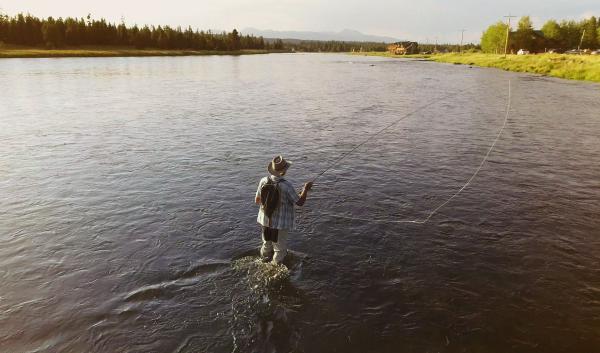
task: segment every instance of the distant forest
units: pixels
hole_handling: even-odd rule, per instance
[[[600,46],[600,24],[597,18],[593,16],[587,19],[580,21],[562,21],[550,20],[546,22],[540,30],[534,30],[530,16],[524,16],[519,20],[516,30],[510,29],[510,38],[508,44],[509,52],[515,52],[520,49],[525,49],[531,52],[544,52],[552,49],[560,51],[576,49],[598,49]],[[508,27],[506,23],[498,22],[487,29],[483,34],[481,41],[481,47],[484,52],[493,53],[503,53],[506,42],[506,34]]]
[[[140,49],[147,48],[234,51],[245,49],[283,49],[282,42],[266,43],[262,37],[242,36],[235,29],[231,32],[216,33],[194,30],[190,27],[184,30],[180,27],[174,28],[167,26],[146,26],[140,27],[136,25],[129,27],[122,23],[118,24],[110,23],[103,19],[94,21],[89,14],[86,18],[56,18],[41,19],[30,15],[19,14],[13,17],[0,14],[0,41],[9,44],[29,46],[44,46],[48,48],[74,47],[79,46],[128,46]]]
[[[378,51],[383,52],[387,50],[387,43],[369,42],[336,41],[301,40],[293,39],[283,39],[283,45],[285,49],[306,52],[340,52],[363,51]],[[273,41],[273,39],[269,39],[268,41]]]
[[[19,14],[13,17],[0,13],[0,43],[35,47],[56,48],[88,46],[116,46],[125,47],[180,50],[184,49],[197,50],[234,51],[249,49],[282,50],[337,52],[346,52],[354,50],[375,51],[385,51],[387,46],[383,43],[369,43],[326,41],[304,41],[273,39],[267,39],[250,35],[242,35],[235,28],[230,32],[215,33],[210,31],[197,31],[188,26],[185,30],[180,27],[173,28],[169,26],[127,26],[124,22],[117,24],[108,22],[104,19],[96,20],[89,15],[85,18],[52,18],[41,19],[29,14]]]

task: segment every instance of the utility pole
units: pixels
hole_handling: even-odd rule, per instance
[[[515,18],[518,16],[512,16],[509,12],[509,16],[503,16],[508,19],[507,28],[506,38],[505,45],[504,58],[506,58],[508,46],[509,36],[510,30],[511,18]]]
[[[582,43],[585,35],[585,29],[583,29],[583,34],[582,34],[578,48],[578,52],[580,52]]]
[[[459,51],[462,55],[462,50],[464,37],[464,33],[466,30],[467,29],[462,29],[461,32],[461,39]]]

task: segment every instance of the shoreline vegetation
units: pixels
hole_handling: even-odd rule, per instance
[[[5,58],[56,58],[79,57],[140,57],[163,56],[195,56],[218,55],[229,55],[234,56],[290,52],[286,50],[264,49],[217,50],[170,49],[159,49],[147,48],[141,49],[122,47],[106,47],[98,46],[96,47],[80,47],[70,48],[50,49],[31,47],[14,47],[4,48],[0,47],[0,59]]]
[[[20,14],[11,17],[0,12],[0,47],[13,46],[59,50],[65,48],[83,48],[96,46],[143,49],[208,51],[227,51],[283,49],[283,44],[280,40],[270,43],[263,38],[250,35],[242,35],[235,28],[230,32],[217,32],[196,30],[189,28],[163,26],[129,26],[122,22],[118,24],[111,23],[103,19],[98,20],[94,19],[89,15],[85,18],[40,18],[27,14]]]
[[[234,29],[230,32],[214,32],[210,30],[201,30],[190,28],[147,25],[142,26],[108,22],[104,19],[96,20],[89,15],[84,18],[58,17],[39,18],[29,14],[20,14],[9,16],[0,12],[0,58],[49,57],[147,56],[218,55],[234,55],[288,52],[337,52],[362,51],[386,51],[386,43],[326,41],[319,41],[265,38],[261,36],[245,35]]]
[[[496,68],[508,71],[530,73],[566,79],[596,82],[600,82],[600,56],[584,55],[554,54],[520,55],[507,55],[506,58],[501,54],[471,53],[417,54],[413,55],[397,55],[387,52],[368,52],[364,53],[352,53],[357,55],[412,59],[422,59],[435,62],[466,65],[490,68]]]

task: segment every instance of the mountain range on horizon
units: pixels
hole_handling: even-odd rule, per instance
[[[246,28],[241,31],[244,34],[259,36],[266,38],[281,39],[312,40],[323,41],[342,41],[365,42],[383,42],[390,43],[399,41],[399,39],[393,37],[373,35],[365,34],[355,30],[345,29],[338,32],[294,31],[262,30],[254,28]]]

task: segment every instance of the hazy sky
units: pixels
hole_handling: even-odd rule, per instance
[[[316,31],[338,31],[344,29],[354,29],[365,33],[389,36],[420,41],[460,42],[460,29],[466,29],[465,41],[478,41],[483,30],[490,24],[501,19],[505,14],[530,15],[537,26],[549,18],[566,19],[579,19],[591,15],[600,16],[600,0],[504,0],[488,1],[466,0],[397,0],[393,1],[375,0],[178,0],[159,1],[127,0],[0,0],[0,10],[11,15],[21,12],[28,12],[41,17],[51,16],[60,17],[70,16],[81,17],[90,13],[96,18],[103,17],[111,21],[119,21],[123,16],[128,24],[149,24],[190,25],[202,29],[227,29],[252,27],[262,29]]]

